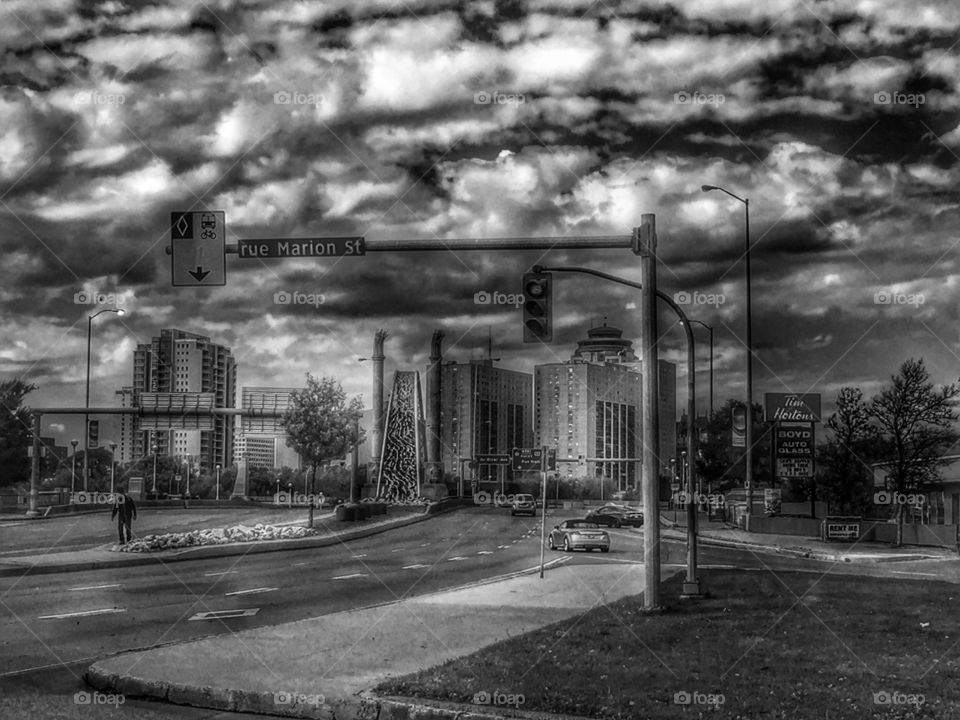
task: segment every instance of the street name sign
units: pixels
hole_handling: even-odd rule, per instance
[[[510,455],[506,454],[478,454],[475,459],[475,463],[478,465],[509,465],[511,461]]]
[[[225,261],[226,250],[225,237],[225,215],[223,211],[171,212],[171,245],[172,283],[173,287],[184,286],[222,286],[226,284]]]
[[[238,253],[240,258],[285,258],[318,257],[361,256],[366,254],[364,237],[360,236],[347,237],[270,239],[242,239],[238,241]]]

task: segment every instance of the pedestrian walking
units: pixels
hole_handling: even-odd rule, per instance
[[[118,524],[119,544],[124,545],[132,539],[132,520],[137,518],[137,513],[134,501],[127,493],[116,493],[115,500],[112,510],[111,519],[117,518]]]

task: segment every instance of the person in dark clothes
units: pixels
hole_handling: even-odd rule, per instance
[[[137,513],[134,501],[127,493],[118,493],[115,498],[115,502],[111,514],[111,521],[116,517],[118,521],[119,542],[121,546],[132,539],[132,532],[131,525],[133,519],[136,519]]]

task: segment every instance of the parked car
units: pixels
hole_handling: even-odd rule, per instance
[[[619,528],[623,526],[634,527],[641,527],[643,523],[643,510],[615,504],[608,504],[587,512],[585,519],[591,522],[607,527]]]
[[[551,550],[555,550],[559,548],[568,552],[578,548],[589,551],[595,548],[603,552],[609,552],[610,546],[610,541],[608,533],[596,524],[585,519],[577,519],[575,520],[567,520],[554,527],[548,538],[548,545]]]
[[[511,504],[511,515],[514,516],[518,514],[528,514],[536,518],[536,501],[532,495],[528,494],[519,494],[514,496],[513,502]]]

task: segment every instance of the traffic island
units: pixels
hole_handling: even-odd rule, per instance
[[[960,689],[954,680],[960,670],[960,619],[954,609],[960,598],[960,586],[944,582],[824,575],[795,572],[726,571],[705,573],[711,596],[692,604],[676,602],[658,617],[643,612],[639,597],[630,597],[484,649],[466,657],[379,684],[373,692],[386,698],[405,698],[412,704],[434,701],[457,704],[461,713],[498,711],[505,716],[522,716],[519,711],[569,714],[605,720],[629,718],[825,718],[849,720],[868,718],[926,718],[944,720],[960,717]],[[684,578],[677,576],[663,584],[663,598],[680,596]]]

